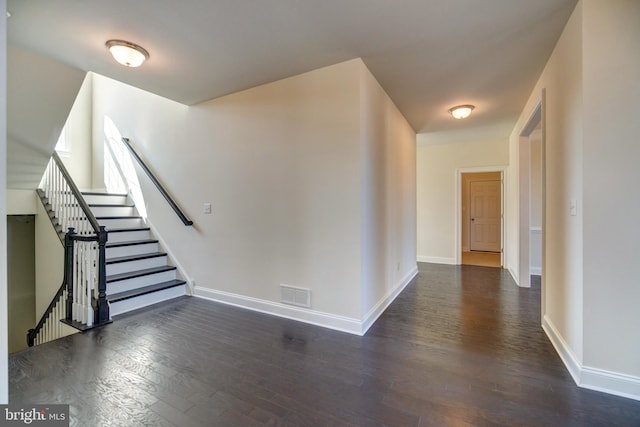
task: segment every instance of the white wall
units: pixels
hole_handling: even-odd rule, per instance
[[[35,266],[36,318],[39,320],[50,303],[53,297],[60,287],[62,283],[64,266],[64,249],[57,234],[52,226],[49,218],[40,201],[39,200],[36,204],[35,229]]]
[[[509,163],[508,141],[497,139],[480,140],[466,139],[455,142],[440,143],[439,139],[427,134],[417,134],[417,249],[418,261],[455,264],[456,260],[455,240],[456,232],[456,169],[494,166],[505,166]]]
[[[90,72],[92,92],[92,147],[91,154],[93,162],[92,167],[92,188],[97,189],[104,189],[104,145],[107,138],[105,131],[105,122],[112,120],[123,137],[130,138],[132,143],[150,163],[151,167],[161,171],[161,178],[171,192],[171,183],[168,178],[182,175],[183,170],[190,168],[189,163],[190,159],[184,154],[189,143],[185,122],[189,110],[187,106],[99,75]],[[193,213],[202,211],[198,204],[192,207],[184,206]],[[165,155],[174,151],[183,155],[165,159]],[[178,197],[178,201],[182,202],[183,196]],[[164,163],[158,163],[159,159],[163,159]]]
[[[92,87],[92,75],[87,73],[67,118],[65,125],[69,139],[69,153],[59,153],[59,154],[65,166],[80,190],[85,190],[92,189],[92,98],[93,94]]]
[[[23,190],[7,189],[6,197],[7,215],[35,215],[36,209],[37,193],[33,190]]]
[[[416,137],[415,133],[364,64],[361,64],[361,141],[362,145],[361,168],[362,226],[362,289],[361,314],[367,327],[374,321],[417,272],[416,257]]]
[[[518,164],[520,144],[520,134],[540,101],[542,90],[546,87],[546,106],[545,151],[546,171],[545,230],[546,237],[544,283],[545,300],[543,304],[546,310],[543,321],[564,341],[574,365],[582,362],[582,211],[582,70],[582,23],[581,4],[578,4],[559,40],[515,127],[510,139],[511,161],[509,171],[511,193],[508,216],[509,256],[507,257],[510,271],[518,271],[517,256],[519,229],[517,203],[519,199],[518,184]],[[579,207],[579,216],[569,216],[569,203],[570,199],[577,199]]]
[[[358,62],[351,61],[252,89],[200,105],[190,112],[188,143],[191,153],[200,153],[204,161],[193,164],[195,175],[188,181],[206,183],[192,200],[194,204],[210,201],[214,204],[215,215],[200,222],[208,229],[200,247],[204,255],[217,271],[202,268],[190,260],[188,268],[203,286],[274,302],[279,300],[279,283],[311,289],[313,310],[358,319],[360,314],[360,265],[359,124]]]
[[[546,89],[545,171],[546,191],[544,223],[546,235],[543,284],[543,326],[578,385],[640,400],[640,318],[638,314],[640,291],[634,266],[636,254],[640,251],[640,228],[636,225],[640,211],[640,201],[635,195],[640,177],[637,167],[640,149],[637,143],[640,126],[637,120],[640,97],[640,53],[636,47],[640,36],[640,3],[628,0],[597,1],[583,0],[576,7],[514,130],[510,142],[512,150],[518,151],[518,135],[540,98],[541,90]],[[569,215],[569,202],[572,198],[577,201],[577,216]]]
[[[363,310],[373,302],[361,303],[361,287],[370,288],[366,298],[378,301],[399,276],[407,273],[415,262],[415,239],[411,224],[415,217],[412,199],[411,176],[412,151],[408,146],[413,134],[387,98],[371,81],[360,85],[367,72],[361,60],[357,59],[258,87],[190,107],[185,106],[99,76],[94,76],[93,131],[93,186],[104,187],[102,167],[105,117],[111,118],[123,136],[129,137],[196,225],[191,228],[184,227],[145,176],[140,176],[150,222],[157,228],[196,285],[196,294],[354,332],[361,332]],[[363,136],[362,122],[375,142],[370,145],[385,147],[381,160],[390,173],[405,165],[408,169],[400,176],[385,175],[386,193],[401,205],[379,217],[390,226],[376,233],[401,233],[392,239],[387,238],[380,252],[385,254],[385,279],[393,283],[362,285],[363,183],[362,154],[369,139]],[[280,305],[279,284],[312,289],[312,310],[299,310]],[[361,122],[361,91],[363,87],[378,106],[369,110],[389,120],[389,128],[373,129],[368,121]],[[202,203],[212,203],[213,215],[202,214]],[[397,147],[389,142],[395,139],[401,142]],[[408,224],[399,227],[400,218]]]
[[[7,137],[7,184],[10,189],[35,189],[40,181],[71,108],[85,76],[85,72],[37,54],[13,46],[8,48],[7,75],[7,118],[8,122]]]
[[[640,282],[635,266],[640,249],[640,200],[638,196],[640,148],[640,78],[640,2],[631,0],[610,0],[606,2],[585,0],[583,4],[583,25],[584,149],[584,200],[583,207],[584,227],[584,364],[590,368],[634,376],[638,382],[634,388],[636,397],[640,399]]]
[[[0,0],[0,218],[6,218],[6,176],[7,164],[6,160],[7,146],[6,140],[7,130],[6,126],[7,108],[6,101],[7,97],[6,86],[6,0]],[[7,284],[6,221],[0,221],[0,404],[8,404],[8,356],[7,303]]]

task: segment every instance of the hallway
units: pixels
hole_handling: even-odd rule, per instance
[[[540,288],[518,289],[506,271],[494,268],[419,264],[420,274],[402,293],[363,338],[186,296],[172,303],[121,316],[118,321],[99,329],[10,355],[10,402],[71,403],[72,425],[106,426],[254,426],[263,425],[302,426],[430,426],[505,425],[555,426],[640,425],[640,402],[577,388],[540,327]]]

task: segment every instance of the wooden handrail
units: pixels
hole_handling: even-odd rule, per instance
[[[99,233],[100,229],[99,224],[78,188],[63,163],[58,154],[54,151],[52,156],[57,166],[64,178],[74,196],[87,218],[93,229],[95,233]]]
[[[27,345],[30,347],[34,346],[36,337],[40,331],[43,327],[49,316],[63,295],[64,291],[67,287],[66,279],[63,279],[63,283],[55,295],[36,326],[32,329],[29,329],[27,335]]]
[[[122,141],[151,180],[184,224],[186,226],[193,226],[193,221],[189,220],[156,177],[130,143],[129,139],[123,137]]]

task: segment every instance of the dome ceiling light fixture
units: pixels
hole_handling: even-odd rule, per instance
[[[143,47],[127,41],[113,39],[107,41],[105,44],[116,61],[121,64],[128,67],[140,67],[149,57],[149,53]]]
[[[468,105],[461,105],[450,108],[448,111],[455,119],[464,119],[470,116],[471,112],[475,107],[476,106],[467,104]]]

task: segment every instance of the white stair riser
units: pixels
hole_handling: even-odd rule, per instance
[[[107,229],[125,229],[145,227],[144,219],[138,218],[132,218],[138,214],[135,207],[115,205],[130,204],[129,196],[95,195],[84,195],[87,204],[98,205],[113,205],[115,206],[91,206],[92,211],[96,217],[131,217],[114,219],[98,219],[99,223]],[[178,297],[186,295],[186,285],[182,285],[116,302],[110,304],[110,314],[114,316]],[[141,276],[109,283],[107,285],[107,295],[112,295],[122,292],[131,291],[147,286],[170,281],[176,279],[176,269]],[[116,274],[127,273],[157,267],[167,266],[168,256],[141,259],[134,261],[107,264],[106,271],[108,276]],[[107,260],[119,257],[141,255],[158,251],[158,243],[143,243],[145,244],[110,247],[106,250]],[[108,234],[108,243],[132,242],[153,238],[149,230],[134,230],[122,232]]]
[[[176,279],[176,270],[170,270],[164,272],[142,276],[119,281],[115,282],[107,283],[107,295],[110,295],[126,291],[128,291],[155,284],[165,282]]]
[[[144,307],[160,302],[186,295],[186,285],[182,285],[160,291],[124,300],[114,303],[110,303],[110,312],[111,316],[115,316],[121,314]]]
[[[107,260],[111,258],[143,254],[148,253],[158,252],[158,243],[148,243],[144,244],[141,244],[125,246],[111,247],[106,247],[106,256]]]
[[[128,196],[100,195],[83,195],[85,201],[89,204],[124,204],[128,203]]]
[[[137,216],[137,213],[134,207],[128,206],[90,206],[91,210],[95,217],[106,216]]]
[[[145,240],[150,238],[150,234],[149,230],[140,230],[138,231],[131,231],[112,233],[108,233],[108,242],[120,242],[140,240]]]
[[[123,262],[111,264],[107,264],[106,268],[106,272],[107,276],[115,274],[125,273],[144,269],[163,266],[167,265],[167,256],[162,256],[160,257],[155,257],[132,261]]]
[[[107,230],[112,229],[135,228],[143,227],[144,225],[142,219],[138,218],[126,218],[122,219],[102,219],[98,220],[100,225],[104,225]]]

